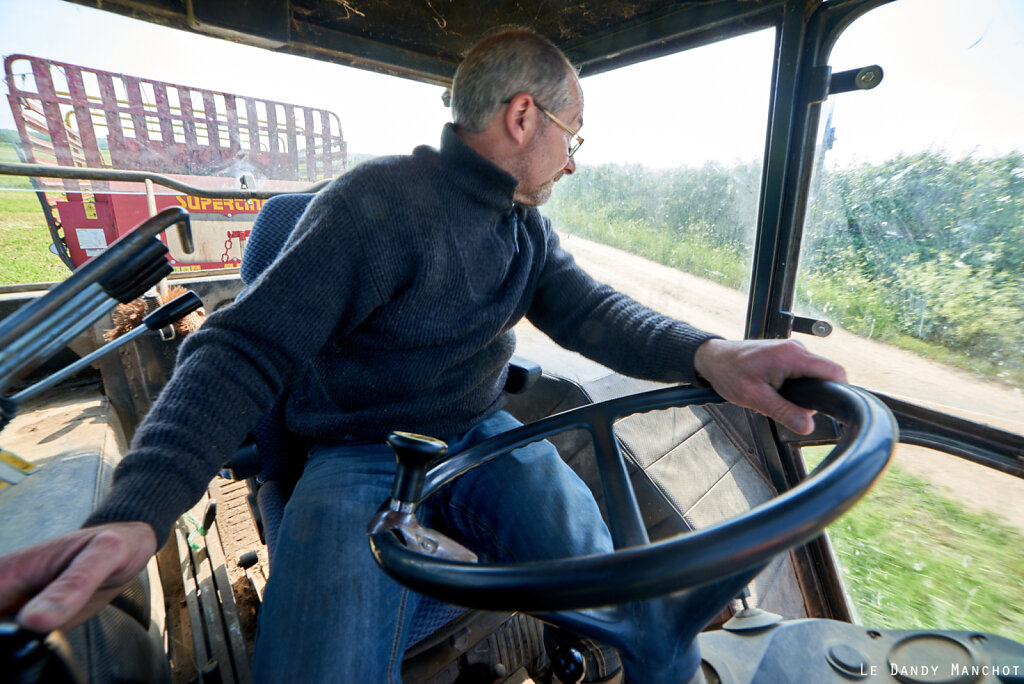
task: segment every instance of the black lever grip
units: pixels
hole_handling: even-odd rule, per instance
[[[52,632],[48,635],[32,632],[22,627],[9,618],[1,618],[0,623],[0,661],[3,665],[0,681],[22,684],[41,682],[57,684],[82,684],[85,680],[79,671],[68,643],[60,632]]]
[[[417,502],[421,495],[427,468],[432,461],[447,454],[447,443],[431,437],[405,432],[395,431],[388,436],[387,441],[395,453],[398,462],[391,497],[396,501],[413,503]]]
[[[147,315],[143,320],[143,324],[150,330],[157,331],[178,321],[202,306],[202,300],[194,291],[188,291],[161,306]]]
[[[108,295],[122,303],[126,303],[132,301],[173,271],[166,258],[168,247],[156,237],[152,237],[132,256],[126,258],[126,263],[120,268],[106,276],[99,281]]]

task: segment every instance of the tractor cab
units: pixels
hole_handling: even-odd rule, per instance
[[[1,34],[9,108],[0,119],[0,448],[0,556],[78,527],[104,494],[133,434],[174,369],[183,316],[227,306],[272,260],[312,197],[332,179],[368,159],[435,143],[448,116],[446,89],[463,52],[496,28],[526,25],[551,39],[578,66],[586,101],[586,144],[544,208],[566,249],[589,274],[659,311],[731,338],[793,339],[846,367],[852,386],[793,381],[783,391],[818,413],[814,433],[802,436],[695,386],[665,386],[626,377],[559,347],[525,322],[516,327],[518,360],[509,371],[506,408],[526,426],[444,458],[432,436],[392,435],[400,474],[366,536],[381,571],[428,597],[403,662],[403,681],[414,683],[579,681],[582,655],[544,642],[542,624],[563,626],[619,649],[630,682],[1024,682],[1024,614],[1015,600],[1024,586],[1024,370],[1019,351],[1024,345],[1024,141],[1012,116],[1024,103],[1012,69],[1024,16],[1008,2],[656,0],[628,3],[339,3],[327,0],[272,0],[240,10],[220,0],[50,0],[10,10]],[[262,591],[273,574],[275,538],[302,448],[270,422],[237,451],[136,582],[95,617],[66,634],[32,635],[0,615],[0,658],[15,681],[248,682]],[[592,489],[615,542],[615,554],[509,566],[491,564],[415,520],[415,506],[466,470],[544,437]],[[71,39],[50,51],[32,39],[39,23],[109,36],[105,49],[76,53]],[[118,338],[110,334],[129,307],[139,313]]]

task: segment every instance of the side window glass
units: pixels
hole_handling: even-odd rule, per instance
[[[808,209],[794,307],[799,314],[829,320],[837,329],[830,338],[806,340],[807,346],[846,365],[852,382],[922,406],[1019,433],[1024,431],[1024,135],[1018,120],[1024,104],[1024,81],[1014,66],[1024,60],[1019,34],[1024,27],[1024,10],[1017,3],[992,1],[965,3],[906,0],[876,9],[853,24],[838,40],[830,60],[833,73],[879,63],[886,73],[877,89],[834,95],[823,106],[816,168]],[[976,629],[1024,639],[1024,614],[1011,598],[1024,586],[1024,484],[1018,479],[933,450],[900,445],[894,465],[863,503],[829,529],[862,622],[879,626]]]
[[[577,171],[557,183],[550,203],[542,209],[564,235],[563,245],[589,273],[654,308],[720,334],[742,337],[755,228],[769,99],[774,32],[767,30],[582,79],[585,101],[584,144],[576,155]]]

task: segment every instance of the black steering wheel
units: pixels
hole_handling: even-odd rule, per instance
[[[714,391],[684,386],[671,387],[581,407],[496,436],[446,460],[424,473],[427,455],[421,464],[403,462],[395,478],[408,478],[393,491],[419,494],[415,480],[425,484],[416,501],[425,499],[450,480],[469,469],[526,444],[571,429],[585,429],[592,435],[616,551],[610,554],[515,564],[483,564],[455,559],[437,551],[437,544],[402,544],[403,536],[384,525],[371,526],[371,544],[376,560],[389,575],[406,586],[440,600],[477,609],[548,612],[608,606],[654,598],[758,570],[774,556],[809,541],[858,501],[885,470],[898,436],[895,420],[885,405],[864,390],[829,382],[801,379],[786,382],[780,393],[795,403],[835,418],[843,427],[837,446],[807,479],[794,488],[745,513],[713,526],[650,544],[613,431],[614,421],[632,414],[673,407],[724,402]]]

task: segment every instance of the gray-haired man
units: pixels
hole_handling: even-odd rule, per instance
[[[550,42],[527,30],[494,35],[473,48],[456,74],[452,98],[454,124],[445,127],[439,149],[419,147],[409,156],[373,160],[337,179],[312,202],[278,259],[233,305],[217,312],[182,347],[174,376],[134,438],[133,447],[116,472],[113,490],[81,530],[0,559],[0,614],[19,610],[21,624],[42,631],[78,623],[112,598],[165,540],[176,517],[199,499],[208,482],[278,395],[286,392],[288,428],[315,443],[286,510],[272,578],[263,608],[254,670],[261,681],[396,681],[417,598],[374,567],[365,537],[365,524],[387,495],[395,463],[382,438],[396,428],[449,440],[453,452],[517,424],[500,406],[505,369],[515,345],[512,327],[524,317],[561,344],[628,375],[671,382],[706,380],[727,399],[762,412],[803,433],[811,431],[811,414],[787,402],[774,391],[786,377],[809,376],[844,381],[843,369],[791,342],[730,342],[660,315],[592,279],[578,268],[538,209],[561,176],[573,173],[584,106],[581,85],[569,62]],[[499,560],[518,561],[607,551],[612,544],[591,496],[550,445],[543,442],[471,471],[425,507],[432,523],[476,550]]]

